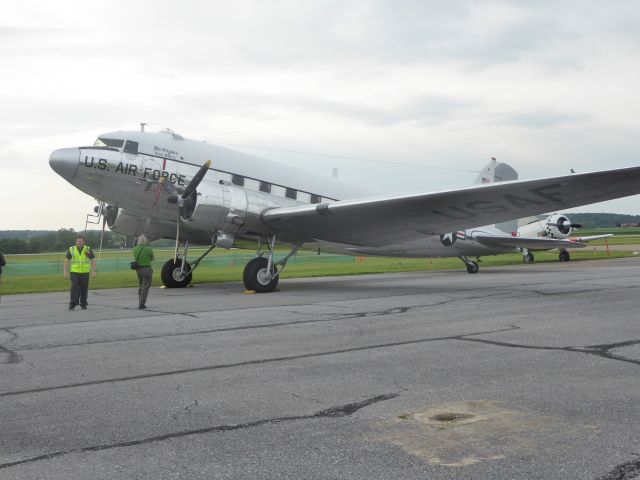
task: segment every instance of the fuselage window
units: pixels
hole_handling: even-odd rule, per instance
[[[124,140],[120,139],[98,138],[94,144],[94,146],[101,147],[109,147],[122,148],[123,144],[124,144]]]
[[[267,193],[271,193],[271,184],[267,182],[262,181],[260,182],[259,191]]]
[[[124,148],[124,152],[136,155],[138,154],[138,143],[136,142],[130,141],[126,141]]]
[[[321,203],[321,196],[315,194],[311,194],[310,201],[311,204],[316,204]]]
[[[286,188],[286,192],[285,194],[286,198],[293,199],[297,199],[297,190],[290,188]]]
[[[239,175],[233,174],[231,180],[234,185],[240,186],[244,186],[244,177]]]

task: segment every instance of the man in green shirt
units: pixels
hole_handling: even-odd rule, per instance
[[[139,282],[139,288],[138,292],[139,296],[139,304],[138,309],[142,310],[146,308],[146,302],[150,286],[151,286],[153,271],[151,267],[151,263],[154,259],[154,253],[151,247],[147,245],[148,242],[146,236],[143,234],[138,237],[137,245],[132,251],[134,259],[138,264],[138,268],[136,270]]]

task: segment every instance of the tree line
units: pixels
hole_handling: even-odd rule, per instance
[[[34,235],[26,238],[0,238],[0,252],[7,254],[24,254],[54,252],[64,251],[74,244],[78,233],[72,229],[61,229],[57,231],[43,232],[30,232]],[[132,241],[127,239],[124,235],[119,234],[109,231],[105,231],[102,241],[102,248],[121,248],[131,245]],[[87,231],[84,235],[89,246],[94,250],[98,250],[100,243],[101,231]],[[6,235],[9,232],[1,232]]]
[[[640,223],[640,215],[615,214],[611,213],[568,213],[567,215],[572,223],[583,225],[586,228],[603,228],[618,227],[623,224],[627,224]]]

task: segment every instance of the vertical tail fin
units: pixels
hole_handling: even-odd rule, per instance
[[[475,184],[484,184],[504,181],[517,180],[518,178],[518,172],[506,163],[498,163],[496,159],[492,157],[490,163],[485,166],[480,172],[474,183]],[[518,227],[518,223],[517,219],[501,223],[494,225],[498,228],[509,233],[517,231]]]
[[[498,163],[496,159],[492,156],[491,160],[480,172],[474,183],[475,184],[483,184],[503,181],[518,180],[518,173],[509,165],[505,163]]]

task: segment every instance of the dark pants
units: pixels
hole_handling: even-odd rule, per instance
[[[70,305],[75,306],[79,304],[82,306],[87,306],[87,299],[90,273],[82,273],[70,272],[71,287],[70,294]]]
[[[149,290],[151,285],[152,279],[153,271],[151,267],[141,267],[136,270],[139,282],[139,306],[145,306]]]

